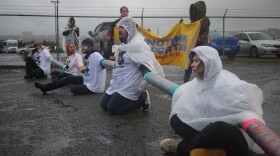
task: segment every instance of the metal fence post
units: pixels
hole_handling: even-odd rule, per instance
[[[225,17],[228,10],[227,8],[223,17],[223,47],[222,45],[223,49],[223,62],[224,60],[224,56],[225,58],[224,53],[224,46],[225,42],[224,44],[225,37],[224,39],[225,31]]]

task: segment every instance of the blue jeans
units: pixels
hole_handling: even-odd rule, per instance
[[[103,96],[100,104],[103,109],[110,112],[114,115],[124,114],[132,110],[139,109],[144,104],[144,100],[141,99],[141,97],[137,100],[136,101],[128,99],[119,94],[119,93],[116,92],[111,95],[108,95],[106,92]]]

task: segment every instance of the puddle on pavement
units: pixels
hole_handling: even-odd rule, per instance
[[[69,146],[69,141],[70,143],[71,139],[67,137],[63,137],[61,136],[59,137],[58,137],[54,140],[48,140],[48,141],[44,143],[44,148],[39,151],[38,152],[38,153],[43,154],[51,154],[49,153],[54,154],[59,153],[61,149],[66,148]]]
[[[34,107],[32,106],[26,106],[22,107],[17,105],[11,105],[13,106],[6,107],[0,110],[0,111],[4,112],[9,111],[29,111],[34,110]]]
[[[103,144],[108,144],[112,143],[112,140],[108,138],[110,137],[104,133],[97,133],[95,136],[95,140],[100,143]]]

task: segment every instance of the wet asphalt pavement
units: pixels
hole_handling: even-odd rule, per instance
[[[50,78],[42,80],[25,80],[23,77],[25,73],[23,69],[0,69],[0,97],[0,155],[25,156],[50,155],[83,155],[106,156],[110,155],[119,156],[161,156],[165,154],[159,150],[159,140],[172,135],[172,131],[168,121],[170,111],[171,97],[162,91],[147,83],[146,87],[149,90],[152,104],[151,110],[146,113],[137,110],[125,115],[118,116],[114,116],[102,110],[98,104],[102,94],[75,96],[72,95],[68,87],[60,88],[43,96],[39,90],[34,87],[34,81],[38,81],[44,83],[50,82]],[[276,133],[280,135],[280,126],[279,122],[280,116],[280,63],[226,63],[224,68],[234,73],[242,79],[256,84],[263,90],[264,98],[263,106],[264,114],[264,118],[268,126]],[[166,78],[178,84],[182,84],[183,70],[177,67],[165,66]],[[111,71],[107,71],[107,89],[111,76]]]

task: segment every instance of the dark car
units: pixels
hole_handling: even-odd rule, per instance
[[[114,22],[102,22],[102,23],[98,25],[95,29],[93,33],[90,30],[88,33],[92,38],[94,44],[94,48],[100,52],[104,57],[104,58],[108,59],[112,59],[113,54],[112,51],[112,46],[114,43],[113,35],[112,24]]]
[[[224,53],[229,59],[233,59],[235,58],[237,53],[239,53],[240,47],[240,45],[238,41],[238,38],[225,32],[223,37],[223,32],[217,31],[210,31],[208,37],[208,45],[216,49],[219,53],[219,55],[223,55],[223,50],[224,52]],[[224,42],[223,44],[223,39],[224,37]],[[224,44],[224,46],[222,45]]]

